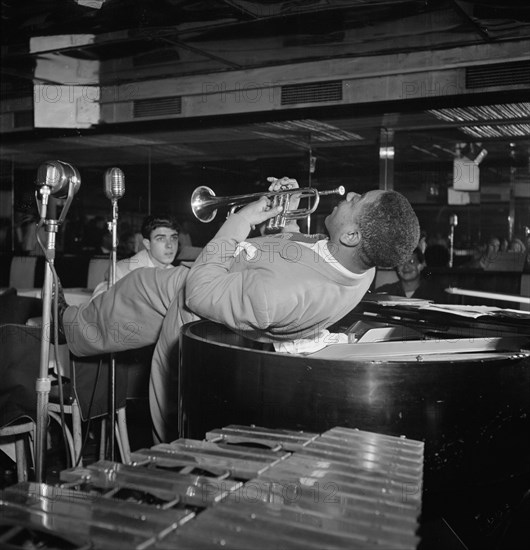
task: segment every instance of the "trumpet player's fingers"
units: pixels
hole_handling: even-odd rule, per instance
[[[298,188],[299,185],[296,179],[287,177],[280,178],[268,177],[267,180],[271,185],[269,187],[269,191],[275,192],[278,191],[291,189]]]
[[[255,226],[281,213],[283,209],[281,206],[277,206],[271,207],[269,199],[266,197],[262,197],[257,201],[253,202],[240,209],[239,212],[248,222],[251,226]]]

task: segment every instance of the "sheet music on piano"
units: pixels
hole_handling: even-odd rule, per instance
[[[422,309],[432,311],[437,311],[465,317],[478,318],[487,315],[499,317],[510,317],[530,320],[530,312],[516,310],[489,306],[457,305],[449,305],[433,303],[419,308]]]
[[[395,306],[415,308],[426,311],[446,313],[463,317],[473,318],[475,319],[487,315],[511,317],[530,320],[530,312],[522,311],[491,306],[440,304],[435,303],[424,300],[413,300],[407,299],[403,301],[394,301],[392,300],[381,302],[381,306]]]
[[[530,320],[530,312],[491,306],[469,305],[445,304],[435,303],[429,300],[390,296],[374,295],[368,300],[375,302],[384,307],[402,307],[434,312],[439,312],[464,317],[476,319],[483,316],[509,317]]]
[[[397,296],[370,294],[363,299],[357,307],[330,329],[334,332],[343,332],[349,335],[349,342],[376,342],[392,340],[446,339],[506,337],[510,338],[514,337],[521,341],[521,349],[530,350],[530,312],[487,306],[441,304],[426,300],[411,299]]]

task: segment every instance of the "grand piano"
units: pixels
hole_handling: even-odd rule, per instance
[[[522,508],[528,512],[528,492],[530,488],[530,314],[516,310],[459,306],[441,306],[372,295],[332,329],[350,333],[351,343],[331,345],[313,354],[293,355],[277,353],[269,346],[248,340],[213,322],[199,321],[185,326],[182,331],[179,400],[179,430],[182,437],[200,438],[217,425],[246,424],[271,428],[322,432],[337,425],[425,441],[424,502],[424,519],[448,526],[455,548],[487,547],[496,536],[506,536]]]

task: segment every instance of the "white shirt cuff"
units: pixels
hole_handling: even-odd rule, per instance
[[[328,345],[348,343],[348,335],[341,333],[331,333],[327,330],[324,330],[315,337],[310,339],[300,339],[278,343],[274,343],[275,350],[280,353],[297,354],[309,354],[314,353],[328,346]]]

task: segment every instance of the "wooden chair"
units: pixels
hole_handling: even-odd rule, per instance
[[[83,466],[83,460],[82,456],[83,448],[83,419],[80,404],[71,383],[63,383],[64,395],[64,401],[63,406],[64,414],[71,416],[71,429],[67,426],[65,429],[66,437],[72,466]],[[126,418],[126,407],[122,406],[116,410],[115,435],[122,462],[126,464],[131,462],[130,453],[130,448]],[[48,411],[51,418],[61,424],[61,406],[57,389],[57,385],[52,386],[52,390],[48,405]],[[105,456],[105,450],[106,416],[91,417],[91,420],[96,419],[102,422],[102,435],[100,440],[99,457],[102,460]]]
[[[101,421],[101,436],[99,453],[100,459],[105,457],[105,442],[106,422],[108,415],[108,366],[103,358],[103,364],[98,368],[97,361],[92,358],[71,358],[69,353],[67,359],[63,356],[60,360],[65,371],[69,378],[63,382],[63,409],[65,414],[71,417],[71,429],[65,429],[72,465],[82,465],[83,437],[83,422],[95,420]],[[126,391],[121,391],[121,398],[117,400],[115,430],[115,436],[122,463],[130,463],[130,447],[126,419]],[[60,421],[61,404],[59,403],[58,380],[52,386],[48,407],[49,414],[55,420]],[[127,374],[124,369],[117,373],[117,382],[120,386],[127,385]],[[102,368],[98,377],[97,369]]]
[[[31,463],[33,463],[33,446],[35,431],[35,424],[30,418],[24,418],[15,421],[8,425],[0,427],[0,443],[4,444],[14,442],[17,473],[17,482],[28,481],[29,477],[29,462],[27,452],[28,449],[31,457]]]
[[[36,420],[37,401],[35,387],[35,382],[39,373],[41,332],[40,327],[14,324],[0,325],[0,340],[2,344],[2,360],[0,364],[1,383],[0,388],[0,417],[3,428],[8,428],[1,435],[19,436],[18,431],[24,429],[14,427],[19,418]],[[77,463],[82,451],[82,421],[91,418],[105,418],[108,408],[108,401],[106,397],[107,378],[104,371],[97,387],[96,399],[91,409],[89,405],[97,369],[92,360],[91,364],[78,365],[79,361],[73,361],[71,367],[70,383],[64,386],[64,412],[69,420],[65,443],[72,459],[72,465]],[[118,446],[123,462],[130,462],[130,453],[125,411],[127,380],[125,369],[119,369],[117,381],[120,385],[120,398],[116,400],[117,410],[116,435]],[[57,390],[55,386],[49,395],[48,411],[50,418],[60,422],[60,408],[57,397]],[[62,346],[66,351],[66,359],[63,363],[71,362],[66,346]],[[21,468],[26,468],[21,454]],[[26,426],[28,433],[30,427]]]

